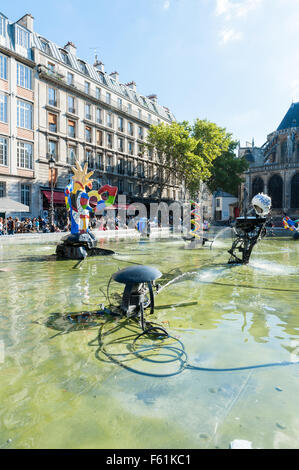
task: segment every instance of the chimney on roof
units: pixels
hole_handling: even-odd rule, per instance
[[[157,96],[156,94],[153,94],[146,97],[149,99],[156,104],[157,104],[158,101]]]
[[[23,26],[29,30],[29,31],[33,32],[34,30],[34,19],[32,15],[30,14],[25,14],[24,16],[17,21],[17,23]]]
[[[115,72],[110,73],[110,75],[114,80],[115,78],[115,81],[119,82],[119,74],[116,70]]]
[[[136,92],[136,83],[133,81],[130,82],[125,85],[127,86]]]
[[[71,53],[72,54],[76,56],[77,49],[73,42],[69,41],[64,47],[64,49]]]
[[[94,67],[98,70],[102,72],[104,72],[104,63],[98,60],[97,55],[95,57]]]

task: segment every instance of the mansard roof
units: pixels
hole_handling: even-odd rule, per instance
[[[290,107],[277,129],[277,131],[283,130],[286,129],[293,127],[299,127],[299,102],[295,103],[292,103]]]
[[[174,115],[165,107],[140,94],[127,85],[122,84],[103,71],[99,71],[95,66],[88,63],[65,49],[64,49],[53,42],[34,32],[33,35],[33,46],[57,60],[66,64],[62,56],[63,52],[67,57],[68,65],[79,73],[83,73],[86,77],[99,83],[99,85],[103,85],[115,92],[116,92],[135,104],[147,109],[147,110],[155,113],[165,119],[169,121],[175,120]],[[83,63],[85,66],[85,74],[79,65]],[[47,52],[43,46],[43,45],[46,41],[47,45]]]

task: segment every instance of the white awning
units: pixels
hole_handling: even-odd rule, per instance
[[[1,198],[0,199],[0,212],[30,212],[30,207],[7,197],[3,197]]]

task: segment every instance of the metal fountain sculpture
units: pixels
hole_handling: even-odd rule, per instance
[[[271,207],[271,198],[263,193],[259,193],[252,199],[251,204],[255,212],[255,216],[247,216],[247,209],[245,208],[245,213],[244,217],[237,217],[235,226],[233,228],[235,237],[231,249],[227,251],[231,255],[228,264],[248,264],[253,248],[258,241],[266,235],[266,231],[267,215],[269,214]]]
[[[87,162],[82,169],[80,162],[76,161],[75,165],[72,169],[74,174],[71,181],[65,189],[65,201],[67,210],[69,211],[71,223],[71,233],[62,239],[62,243],[57,246],[56,252],[57,258],[83,259],[87,256],[91,256],[103,254],[103,251],[108,251],[96,248],[97,242],[95,237],[89,230],[89,221],[90,215],[95,213],[96,209],[103,210],[114,203],[117,193],[117,188],[109,185],[104,185],[98,190],[92,190],[92,180],[90,178],[94,171],[87,172]],[[87,192],[88,188],[92,191]]]

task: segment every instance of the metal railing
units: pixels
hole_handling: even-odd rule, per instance
[[[116,111],[120,111],[137,119],[144,122],[148,125],[153,124],[152,118],[141,116],[143,115],[133,110],[130,105],[124,105],[126,104],[119,105],[118,101],[111,96],[109,102],[106,101],[106,97],[100,96],[97,95],[96,90],[91,89],[88,94],[86,91],[85,86],[79,83],[75,79],[72,84],[69,84],[66,77],[62,73],[58,72],[48,69],[45,65],[39,64],[37,67],[38,73],[43,77],[52,79],[59,83],[59,82],[72,90],[72,92],[76,91],[84,95],[84,97],[90,98],[94,99],[97,103],[102,103]],[[151,112],[159,118],[161,118],[171,123],[171,120],[164,116],[158,114],[151,110],[146,110]],[[143,106],[139,104],[135,103],[137,106]]]

